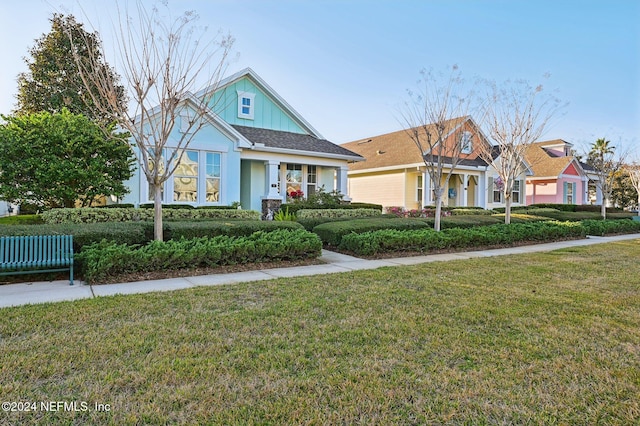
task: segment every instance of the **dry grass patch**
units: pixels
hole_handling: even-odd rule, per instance
[[[83,424],[491,424],[634,424],[640,414],[640,242],[632,241],[544,253],[438,263],[348,273],[142,295],[114,297],[0,310],[0,393],[5,401],[88,401],[90,409],[85,412],[30,413],[0,412],[0,423]],[[95,403],[110,404],[110,413],[94,412]]]

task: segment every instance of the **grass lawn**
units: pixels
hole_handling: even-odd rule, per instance
[[[0,412],[0,424],[472,424],[638,424],[640,409],[640,240],[542,253],[438,263],[179,291],[0,309],[0,393],[2,401],[37,402],[37,412]],[[43,412],[40,401],[78,402],[75,411]],[[95,411],[95,403],[108,405],[108,411]]]

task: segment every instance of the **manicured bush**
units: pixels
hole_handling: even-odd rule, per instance
[[[40,215],[34,214],[26,214],[20,215],[7,216],[0,218],[0,225],[23,225],[40,224],[44,223]]]
[[[144,246],[133,246],[104,241],[84,248],[77,256],[79,271],[86,281],[90,283],[103,282],[114,275],[130,273],[173,270],[197,267],[212,267],[224,265],[281,260],[309,259],[318,257],[321,253],[322,244],[315,234],[302,230],[281,229],[269,232],[259,231],[247,237],[238,237],[220,236],[209,238],[184,239],[161,242],[154,241]]]
[[[153,221],[154,209],[142,208],[138,209],[132,208],[112,208],[108,209],[94,208],[65,208],[63,209],[53,209],[42,214],[42,219],[47,223],[85,223],[108,222]],[[163,211],[163,219],[168,220],[191,219],[245,219],[256,220],[260,219],[260,212],[249,210],[227,209],[180,209],[170,208]]]
[[[422,219],[392,218],[367,218],[363,219],[358,219],[326,223],[316,226],[313,230],[321,239],[324,243],[329,245],[338,246],[343,236],[352,233],[360,233],[374,230],[385,229],[413,229],[428,228],[432,226],[428,221]]]
[[[451,210],[451,214],[455,216],[460,215],[491,215],[492,211],[477,207],[466,207],[464,208],[454,208]]]
[[[431,229],[409,230],[379,230],[358,234],[354,233],[343,236],[338,248],[360,255],[366,256],[386,252],[400,252],[404,251],[421,252],[427,252],[435,250],[460,249],[509,245],[522,242],[537,242],[573,238],[580,238],[585,236],[585,229],[579,223],[565,222],[541,222],[506,225],[502,224],[468,229],[446,229],[437,233]]]
[[[0,226],[0,235],[5,236],[50,235],[73,235],[74,251],[79,252],[84,246],[99,242],[104,239],[108,241],[130,244],[145,244],[153,238],[153,224],[149,222],[131,222],[127,223],[98,223],[76,224],[50,224],[28,225]]]
[[[299,219],[322,218],[352,218],[373,217],[381,215],[381,211],[374,209],[357,208],[353,209],[304,209],[298,210],[296,215]]]
[[[213,237],[222,235],[231,236],[248,236],[258,231],[263,231],[267,232],[279,229],[304,229],[302,225],[296,222],[282,221],[260,221],[252,220],[214,221],[209,220],[205,221],[182,221],[176,222],[168,221],[164,223],[164,240],[177,240],[183,238],[190,239],[204,237]]]
[[[581,223],[584,228],[585,228],[587,235],[600,236],[611,234],[623,234],[640,232],[640,222],[626,219],[628,220],[586,220]]]

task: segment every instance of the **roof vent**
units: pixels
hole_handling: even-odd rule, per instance
[[[377,150],[376,153],[377,155],[381,155],[385,153],[385,151]]]

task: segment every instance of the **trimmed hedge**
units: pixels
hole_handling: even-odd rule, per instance
[[[587,235],[600,236],[611,234],[623,234],[636,233],[640,232],[640,221],[626,220],[586,220],[581,222],[582,226],[585,228]]]
[[[53,224],[14,226],[0,226],[0,236],[45,235],[74,235],[74,252],[80,252],[83,247],[104,240],[131,245],[140,244],[146,244],[154,239],[153,222],[116,222],[114,223]],[[219,221],[203,221],[163,222],[163,240],[186,238],[211,237],[222,235],[233,236],[247,236],[259,231],[271,231],[279,229],[303,229],[303,225],[293,222],[257,221],[243,220]]]
[[[424,252],[439,250],[510,245],[521,242],[538,242],[572,238],[583,238],[586,234],[586,229],[576,222],[539,222],[541,223],[504,224],[466,229],[448,229],[438,232],[428,229],[406,231],[394,230],[385,230],[375,231],[359,234],[350,234],[343,237],[338,248],[360,255],[368,256],[380,253],[405,251]]]
[[[380,230],[357,234],[353,233],[343,236],[339,245],[339,249],[352,252],[358,255],[368,256],[380,253],[409,251],[416,252],[427,252],[435,250],[461,249],[479,247],[486,247],[510,245],[520,243],[554,241],[566,239],[583,238],[589,235],[602,235],[622,233],[633,233],[640,232],[640,222],[628,220],[594,220],[581,222],[567,222],[549,221],[543,222],[502,224],[468,229],[445,229],[440,232],[436,232],[431,229],[411,230]]]
[[[366,218],[353,220],[324,223],[313,228],[313,232],[317,234],[324,243],[329,245],[338,246],[341,240],[345,235],[383,229],[412,229],[429,228],[434,226],[424,219],[412,218]]]
[[[297,211],[296,215],[299,219],[322,218],[354,218],[373,217],[381,215],[381,211],[376,209],[362,208],[357,208],[353,209],[302,209]]]
[[[48,224],[28,225],[0,226],[0,236],[7,236],[52,235],[73,235],[74,252],[79,253],[83,247],[100,241],[104,239],[121,243],[132,244],[143,244],[153,239],[153,223],[147,222],[123,222],[121,223],[98,223],[76,224]]]
[[[261,231],[267,232],[282,229],[300,230],[305,228],[301,224],[289,221],[255,221],[236,220],[232,221],[212,221],[190,222],[168,222],[164,223],[164,240],[176,240],[182,238],[188,239],[204,237],[214,237],[222,235],[231,236],[248,236],[256,232]]]
[[[0,225],[25,225],[40,224],[44,223],[40,215],[34,214],[26,214],[22,215],[16,215],[1,217],[0,220]]]
[[[281,229],[269,232],[260,231],[246,237],[219,236],[212,238],[181,239],[164,242],[155,241],[143,246],[134,246],[105,241],[86,247],[76,256],[80,273],[88,283],[104,282],[110,277],[120,274],[184,269],[196,267],[213,267],[227,265],[282,260],[310,259],[320,257],[322,245],[317,235],[304,230]]]
[[[45,223],[85,223],[108,222],[121,222],[153,220],[154,210],[145,208],[137,209],[133,208],[111,208],[107,209],[99,208],[65,208],[61,209],[53,209],[42,214],[42,218]],[[182,209],[170,208],[163,211],[163,220],[193,219],[242,219],[259,220],[261,215],[260,212],[249,210],[227,209]]]
[[[288,208],[290,213],[296,213],[300,210],[315,209],[325,209],[323,210],[332,209],[373,209],[382,212],[382,205],[366,203],[360,203],[340,204],[336,205],[314,204],[309,203],[305,202],[296,202],[292,203],[286,203],[281,205],[282,210]]]

